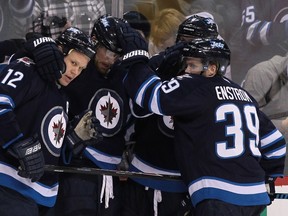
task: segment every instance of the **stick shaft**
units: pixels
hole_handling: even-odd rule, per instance
[[[181,176],[173,175],[167,175],[151,173],[147,173],[135,172],[127,171],[111,170],[94,168],[86,167],[79,168],[77,167],[69,167],[61,166],[49,165],[45,165],[45,171],[49,172],[66,173],[84,174],[89,175],[107,175],[121,177],[145,178],[160,180],[164,180],[179,181],[181,180]],[[288,193],[275,193],[274,197],[276,198],[274,199],[288,199]]]
[[[102,169],[86,167],[79,168],[77,167],[69,167],[61,166],[49,165],[45,165],[45,171],[49,172],[66,173],[84,174],[95,175],[106,175],[122,177],[144,178],[156,179],[161,180],[168,180],[177,181],[181,180],[181,177],[176,175],[169,175],[150,173],[134,172],[128,171],[114,170]]]

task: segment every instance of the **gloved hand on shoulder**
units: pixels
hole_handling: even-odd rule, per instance
[[[24,49],[31,55],[35,63],[38,72],[41,77],[45,80],[53,82],[61,78],[66,69],[66,66],[64,62],[64,56],[53,39],[49,37],[44,37],[36,33],[32,35],[26,35],[27,41],[24,45]]]
[[[86,110],[79,115],[75,116],[71,122],[69,124],[66,135],[64,141],[67,145],[72,151],[74,155],[78,155],[83,151],[86,146],[95,144],[96,143],[100,142],[103,138],[102,134],[99,128],[100,128],[100,124],[99,120],[97,120],[95,116],[92,116],[92,111],[90,110]]]
[[[44,157],[42,150],[41,144],[37,138],[38,137],[34,136],[18,142],[9,146],[7,150],[9,154],[19,160],[20,165],[18,173],[21,177],[28,178],[33,182],[37,181],[41,178],[44,173],[44,166],[45,162]]]
[[[156,55],[151,57],[149,61],[149,66],[150,66],[152,70],[156,71],[156,72],[161,78],[165,78],[169,79],[176,76],[181,68],[181,56],[183,49],[185,46],[186,42],[179,42],[174,45],[165,49],[165,50]]]
[[[123,63],[128,65],[143,61],[144,62],[148,62],[149,58],[148,48],[148,44],[144,37],[127,23],[119,23],[118,27],[117,32],[118,39],[123,50],[123,57],[122,61]]]

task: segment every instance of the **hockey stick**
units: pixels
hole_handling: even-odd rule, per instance
[[[48,172],[67,173],[83,174],[96,175],[106,175],[122,177],[144,178],[156,179],[161,180],[168,180],[177,181],[181,180],[181,176],[173,175],[166,175],[162,174],[150,173],[134,172],[128,171],[114,170],[102,169],[86,167],[80,167],[82,168],[74,167],[56,166],[54,165],[45,165],[44,169]]]
[[[122,177],[146,178],[161,180],[181,181],[181,176],[173,175],[165,175],[163,174],[149,173],[133,172],[129,171],[111,170],[94,168],[86,167],[79,168],[77,167],[69,167],[61,166],[49,165],[45,165],[45,171],[49,172],[66,173],[84,174],[91,175],[106,175]],[[275,193],[274,196],[275,199],[288,199],[288,193]]]

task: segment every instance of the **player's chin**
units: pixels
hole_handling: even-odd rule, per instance
[[[70,84],[73,79],[68,78],[68,77],[63,76],[61,77],[63,78],[59,79],[59,83],[63,86],[66,86]]]

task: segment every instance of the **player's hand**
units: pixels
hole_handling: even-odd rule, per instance
[[[101,141],[103,138],[102,134],[100,130],[100,123],[98,119],[93,115],[91,110],[87,110],[85,111],[79,115],[75,116],[73,120],[70,122],[65,139],[66,144],[70,147],[69,148],[73,150],[74,155],[77,155],[82,152],[84,148],[88,145],[92,145]]]
[[[270,199],[270,202],[269,206],[271,204],[275,197],[275,182],[276,178],[274,177],[267,177],[265,181],[265,183],[266,189]]]
[[[149,65],[161,78],[163,77],[168,78],[168,79],[176,76],[180,70],[181,56],[183,49],[185,46],[186,42],[178,42],[178,43],[172,46],[165,49],[165,51],[161,52],[157,55],[153,56],[149,61]]]
[[[26,43],[24,45],[25,50],[30,54],[31,54],[36,66],[37,70],[37,71],[41,77],[45,80],[51,81],[54,82],[62,77],[62,74],[65,72],[66,66],[64,62],[64,56],[53,39],[48,37],[39,37],[39,35],[33,35],[35,36],[30,36]]]
[[[122,61],[123,63],[132,64],[130,63],[135,63],[141,61],[148,62],[149,57],[148,50],[148,44],[143,36],[129,25],[128,23],[119,23],[119,25],[117,31],[117,36],[123,50],[124,55]]]
[[[19,160],[20,166],[18,173],[21,177],[28,178],[33,182],[37,181],[41,178],[44,173],[44,166],[45,162],[43,154],[41,145],[39,141],[36,137],[32,137],[27,139],[26,139],[16,143],[9,147],[7,151],[14,157]]]

